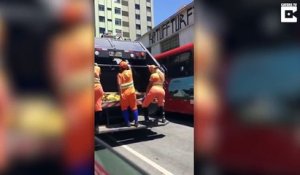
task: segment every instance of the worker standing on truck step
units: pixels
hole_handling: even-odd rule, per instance
[[[165,75],[164,74],[157,66],[153,65],[149,65],[148,68],[151,74],[148,86],[146,92],[146,96],[144,100],[142,105],[145,118],[145,121],[148,122],[149,120],[148,108],[152,101],[156,98],[158,102],[158,105],[159,109],[158,113],[161,118],[163,123],[165,123],[166,122],[164,109],[165,95],[165,91],[163,87],[165,79]]]
[[[119,64],[120,69],[120,73],[117,75],[117,79],[119,87],[120,96],[121,96],[120,100],[122,113],[126,126],[130,127],[129,114],[128,107],[129,109],[129,106],[133,113],[135,122],[135,126],[138,127],[138,114],[136,96],[134,84],[132,71],[129,65],[126,61],[121,61]]]
[[[98,126],[100,118],[101,118],[102,114],[102,100],[104,93],[100,80],[101,73],[101,69],[95,62],[94,67],[94,90],[95,96],[94,94],[95,102],[95,117],[94,121],[95,129],[97,129],[96,127]]]

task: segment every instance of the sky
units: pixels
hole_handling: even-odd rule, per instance
[[[163,21],[175,13],[183,6],[188,4],[193,1],[191,0],[155,0],[153,1],[154,5],[154,25],[156,26]]]

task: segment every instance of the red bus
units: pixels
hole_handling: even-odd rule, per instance
[[[179,47],[162,53],[155,56],[156,60],[168,70],[166,74],[166,97],[165,110],[168,112],[172,112],[193,115],[194,109],[194,104],[193,106],[194,100],[194,70],[193,66],[194,62],[193,60],[194,54],[194,50],[193,52],[194,46],[192,42],[187,44]]]
[[[219,97],[216,103],[220,106],[216,112],[209,111],[211,108],[198,112],[199,108],[207,103],[203,100],[202,104],[196,104],[196,123],[204,124],[200,129],[196,129],[196,139],[198,135],[205,139],[200,140],[195,147],[203,152],[199,159],[204,162],[216,164],[221,174],[300,174],[300,115],[300,62],[299,25],[284,25],[280,23],[280,16],[276,12],[278,4],[274,1],[251,1],[251,5],[245,5],[240,1],[235,1],[234,6],[228,5],[227,1],[221,0],[217,3],[207,0],[200,7],[208,7],[213,12],[218,12],[214,19],[222,19],[224,26],[218,26],[210,30],[213,39],[217,38],[218,46],[221,47],[218,57],[218,68],[214,72],[216,76],[213,80]],[[199,43],[205,43],[202,38],[209,38],[209,35],[201,33],[201,29],[197,38],[197,56],[198,66],[202,55],[209,55],[201,48]],[[206,150],[200,150],[206,145],[214,145],[209,143],[214,132],[218,132],[215,143],[215,148],[212,157],[206,158]],[[208,12],[203,10],[207,13],[199,15],[199,21],[203,27],[208,22],[212,28],[211,19],[203,18]],[[272,27],[261,19],[275,19]],[[197,85],[196,96],[198,97],[199,89]],[[195,74],[199,75],[198,68]]]

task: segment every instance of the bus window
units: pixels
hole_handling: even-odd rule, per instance
[[[173,57],[170,57],[168,66],[167,66],[169,70],[169,78],[177,78],[189,76],[193,76],[193,57],[192,52],[186,52],[181,54],[180,54]]]
[[[194,98],[194,89],[193,85],[194,85],[193,81],[193,77],[191,76],[186,77],[173,79],[170,81],[169,88],[168,87],[169,92],[173,98],[190,100]]]
[[[237,57],[233,63],[229,71],[229,75],[227,83],[227,98],[231,107],[238,114],[240,120],[249,123],[289,123],[298,121],[300,112],[299,106],[300,104],[300,81],[299,77],[300,71],[300,58],[299,60],[300,53],[297,49],[279,50],[274,53],[263,52],[251,53],[252,54],[245,53]]]
[[[173,98],[192,99],[194,94],[193,95],[194,90],[193,85],[193,57],[192,52],[185,52],[172,57],[167,60],[169,61],[168,68],[169,71],[168,76],[170,79],[169,87],[168,88],[169,92]]]
[[[168,64],[167,60],[168,62],[169,57],[165,59],[161,59],[157,61],[162,65],[166,66],[166,68]]]

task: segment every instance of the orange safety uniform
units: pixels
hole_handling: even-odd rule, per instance
[[[7,159],[7,130],[7,125],[8,113],[9,104],[10,100],[8,90],[9,92],[7,85],[6,87],[6,83],[7,83],[1,70],[0,71],[0,145],[1,143],[0,150],[0,169],[4,169],[6,165]]]
[[[90,75],[90,67],[93,63],[94,53],[94,44],[91,39],[93,36],[93,27],[90,22],[92,19],[89,12],[90,4],[88,1],[71,1],[69,0],[63,3],[60,9],[57,13],[59,22],[68,26],[72,25],[72,27],[65,28],[51,37],[49,51],[49,65],[51,78],[54,82],[53,84],[58,91],[58,94],[63,111],[65,115],[64,119],[67,124],[65,130],[63,142],[64,148],[63,154],[67,172],[71,174],[81,172],[90,172],[91,167],[93,167],[93,154],[86,154],[94,150],[94,141],[91,137],[94,133],[94,126],[91,124],[94,118],[94,110],[91,110],[94,105],[94,101],[93,99],[94,93],[91,89]]]
[[[142,107],[144,108],[148,107],[155,98],[156,98],[158,102],[158,106],[162,107],[163,105],[164,107],[165,97],[165,91],[163,87],[164,81],[164,75],[160,70],[156,70],[155,72],[151,74],[150,79],[149,81],[153,84],[152,85],[143,102]]]
[[[133,77],[132,72],[129,68],[128,70],[124,70],[124,71],[118,74],[118,81],[121,93],[121,101],[120,99],[121,105],[121,110],[123,111],[128,109],[128,107],[130,107],[132,111],[137,110],[137,106],[135,89],[133,81]]]
[[[96,113],[98,111],[102,111],[102,100],[104,93],[102,86],[100,82],[100,77],[101,71],[100,67],[96,66],[94,66],[94,87],[95,97],[94,95],[95,99],[95,109]]]

